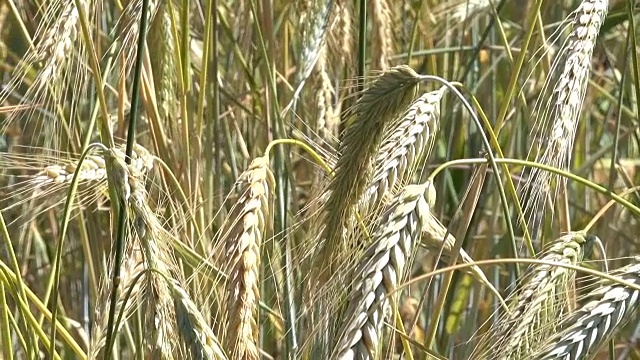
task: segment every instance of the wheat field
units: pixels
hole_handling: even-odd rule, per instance
[[[632,0],[121,0],[5,0],[0,2],[0,359],[332,359],[470,359],[474,360],[603,359],[640,359],[640,81],[639,6]]]

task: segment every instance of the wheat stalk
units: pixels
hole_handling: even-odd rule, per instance
[[[340,154],[334,171],[335,175],[329,184],[327,200],[323,207],[325,216],[322,237],[325,242],[320,255],[318,269],[330,277],[333,272],[332,264],[338,254],[347,247],[343,237],[344,229],[348,229],[354,209],[371,178],[374,157],[380,145],[380,140],[388,123],[393,120],[397,112],[408,104],[414,98],[420,78],[409,66],[397,66],[383,73],[363,92],[351,111],[353,122],[345,131],[339,149]]]
[[[250,359],[259,359],[258,338],[258,303],[260,296],[259,288],[260,252],[269,212],[272,193],[275,187],[275,181],[269,167],[269,160],[266,155],[253,160],[248,169],[238,178],[238,184],[240,196],[224,223],[221,232],[221,236],[225,245],[225,255],[227,263],[229,278],[227,285],[228,330],[225,345],[226,350],[233,358]]]
[[[349,296],[349,303],[347,311],[342,321],[343,325],[336,342],[331,359],[374,359],[379,350],[383,321],[389,306],[388,294],[394,291],[402,279],[419,238],[425,216],[429,214],[429,206],[424,193],[431,191],[432,184],[428,182],[424,184],[406,186],[398,195],[383,214],[379,224],[372,234],[373,243],[361,257],[353,281],[354,286]]]
[[[376,158],[373,179],[365,191],[358,211],[364,216],[377,207],[386,197],[390,195],[396,186],[406,180],[412,175],[412,171],[420,159],[428,157],[435,141],[435,137],[439,127],[440,104],[445,88],[436,91],[426,93],[415,100],[402,116],[400,121],[383,142]]]
[[[554,120],[547,138],[540,142],[541,154],[536,155],[537,162],[564,169],[569,165],[576,130],[587,87],[593,51],[600,28],[605,19],[608,8],[608,0],[584,0],[575,11],[572,23],[573,29],[565,46],[561,50],[562,56],[557,57],[552,66],[553,70],[563,67],[557,81],[554,85],[551,95],[548,101],[552,106],[545,106],[540,118],[538,126],[542,129],[550,118]],[[525,187],[533,187],[532,200],[527,211],[536,211],[535,207],[541,204],[551,185],[552,175],[545,171],[534,169]],[[556,178],[561,182],[565,182],[565,178]],[[545,90],[549,85],[549,81],[544,86]],[[544,106],[540,101],[537,106]]]
[[[597,287],[586,296],[586,303],[568,317],[561,321],[557,326],[563,330],[550,337],[540,349],[526,358],[543,360],[548,359],[594,359],[598,349],[617,333],[624,326],[633,318],[638,310],[640,291],[610,280],[604,279],[597,283]],[[636,257],[635,263],[616,270],[614,274],[618,279],[640,286],[640,258]]]
[[[493,357],[497,359],[518,359],[555,332],[555,327],[557,320],[568,308],[567,292],[572,285],[575,277],[575,271],[559,266],[544,264],[531,264],[521,281],[521,285],[513,295],[514,304],[511,308],[511,313],[505,321],[501,321],[496,324],[495,333],[488,337],[488,346],[491,346]],[[582,260],[588,237],[580,232],[574,232],[563,236],[552,243],[543,253],[540,260],[563,264],[576,265]],[[496,347],[497,341],[505,345]]]

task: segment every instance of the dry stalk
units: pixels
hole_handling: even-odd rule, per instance
[[[425,94],[416,99],[413,103],[401,117],[400,121],[383,142],[376,159],[373,179],[365,192],[358,209],[361,215],[365,216],[375,209],[391,195],[396,186],[410,179],[416,166],[420,160],[428,157],[435,141],[435,137],[439,127],[440,104],[445,88]]]
[[[560,50],[561,56],[557,57],[552,66],[552,70],[562,69],[555,83],[548,102],[549,106],[546,106],[539,101],[537,108],[543,108],[538,119],[540,129],[546,128],[549,121],[553,121],[550,131],[546,138],[540,141],[539,154],[536,155],[536,161],[552,166],[564,169],[570,164],[575,134],[579,120],[581,109],[587,89],[593,51],[600,28],[605,19],[608,8],[608,0],[583,0],[577,9],[573,12],[574,16],[572,21],[573,29],[565,46]],[[530,213],[536,211],[549,191],[553,177],[549,172],[533,169],[525,188],[531,187],[532,192],[532,200],[527,211]],[[555,176],[559,184],[564,184],[566,179]],[[548,88],[550,80],[544,84],[544,89]]]
[[[544,264],[532,264],[527,271],[522,279],[521,285],[512,296],[514,300],[510,315],[507,319],[496,324],[495,332],[487,338],[489,347],[493,350],[491,358],[500,359],[519,359],[555,332],[558,318],[562,316],[568,309],[567,293],[574,283],[575,271],[563,267]],[[585,247],[589,238],[584,233],[574,232],[561,237],[555,241],[545,250],[540,259],[563,264],[576,265],[582,261]],[[499,342],[505,346],[495,346]]]
[[[403,278],[413,256],[414,251],[424,225],[424,219],[429,213],[429,205],[425,195],[431,191],[433,185],[429,182],[424,184],[406,186],[383,213],[379,224],[372,234],[373,242],[361,257],[353,279],[353,288],[350,293],[347,311],[341,322],[342,328],[337,339],[331,359],[376,359],[381,346],[380,342],[385,313],[389,312],[390,300],[386,295],[394,291]]]
[[[260,249],[263,241],[270,210],[271,195],[275,187],[275,180],[269,168],[269,160],[266,155],[253,160],[248,169],[238,178],[238,186],[240,190],[240,196],[224,223],[221,232],[221,240],[225,245],[225,255],[227,263],[229,278],[226,291],[227,299],[226,306],[228,310],[228,327],[227,336],[224,343],[226,351],[235,359],[259,359],[258,338],[259,333],[258,320],[258,304],[260,296],[259,288],[260,274]]]
[[[587,295],[585,305],[560,322],[557,327],[563,329],[547,340],[541,350],[526,358],[541,360],[552,359],[577,359],[586,360],[595,358],[598,350],[605,344],[635,316],[639,305],[640,291],[609,280],[603,279],[598,282],[595,289]],[[617,278],[636,285],[640,285],[640,257],[635,257],[635,263],[616,270],[614,274]]]
[[[394,34],[392,30],[394,28],[392,19],[393,15],[388,0],[374,0],[370,2],[373,27],[375,29],[372,44],[372,50],[373,68],[379,70],[387,70],[390,65],[390,57],[395,53],[394,48]]]
[[[447,230],[431,212],[425,215],[425,223],[422,234],[422,245],[428,249],[431,254],[439,254],[438,258],[447,262],[450,260],[456,241],[455,237],[447,231]],[[504,308],[508,308],[500,293],[486,277],[481,268],[476,265],[473,265],[463,270],[475,278],[488,288],[494,295]],[[464,249],[461,249],[457,260],[465,264],[471,264],[475,262]]]
[[[412,101],[420,81],[418,75],[409,66],[397,66],[383,73],[362,94],[350,112],[353,117],[353,123],[345,129],[339,149],[340,154],[334,171],[335,175],[329,184],[327,201],[324,205],[324,229],[321,235],[325,243],[318,258],[317,270],[322,272],[322,277],[330,277],[334,270],[335,261],[347,246],[343,233],[349,229],[355,207],[371,179],[374,158],[378,151],[383,133],[389,122],[393,121],[398,111],[406,106]]]

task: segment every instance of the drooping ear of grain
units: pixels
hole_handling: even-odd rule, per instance
[[[552,85],[551,96],[546,101],[543,97],[539,100],[547,102],[536,105],[539,109],[536,127],[540,129],[549,128],[549,133],[535,146],[539,146],[536,162],[540,162],[545,164],[564,169],[570,164],[575,134],[579,120],[582,106],[586,92],[591,68],[591,60],[597,37],[608,10],[608,0],[583,0],[577,9],[573,12],[572,31],[553,64],[552,69],[561,71],[554,76],[550,76],[544,86],[545,90]],[[530,214],[538,211],[551,187],[553,178],[549,173],[535,168],[531,173],[525,188],[532,190],[531,201],[527,203],[526,211]],[[555,176],[559,182],[567,181]],[[555,84],[549,82],[557,78]]]
[[[259,288],[260,284],[260,250],[263,241],[268,217],[271,209],[272,193],[275,187],[275,181],[269,167],[269,158],[265,156],[254,159],[247,170],[240,176],[238,183],[240,196],[224,222],[221,232],[221,240],[225,245],[225,253],[229,277],[226,290],[228,317],[228,330],[224,343],[226,351],[233,359],[259,359],[258,339],[258,304],[260,296]]]
[[[482,346],[488,350],[491,358],[502,359],[518,359],[529,353],[556,331],[557,319],[568,312],[568,305],[567,292],[574,285],[575,271],[563,267],[544,264],[531,264],[521,279],[521,284],[512,295],[513,303],[510,307],[511,313],[506,320],[497,322],[491,330]],[[563,264],[576,265],[582,261],[587,240],[586,234],[575,232],[563,236],[550,244],[539,259]]]
[[[329,188],[329,195],[324,207],[324,229],[322,233],[324,245],[318,259],[319,270],[326,273],[322,276],[331,276],[337,255],[349,247],[345,243],[344,233],[348,228],[357,204],[371,178],[373,162],[378,150],[383,133],[390,122],[394,120],[396,114],[413,100],[419,81],[418,75],[408,66],[397,66],[383,73],[362,94],[350,112],[354,121],[345,129],[339,148],[339,156]]]
[[[390,304],[387,294],[394,291],[403,278],[412,258],[415,247],[419,240],[425,217],[430,211],[425,195],[432,183],[418,185],[409,185],[403,189],[385,211],[372,235],[373,242],[360,259],[352,280],[353,287],[348,298],[348,308],[344,317],[340,320],[341,328],[337,337],[331,359],[376,359],[380,349],[383,323]]]
[[[578,359],[585,360],[594,359],[599,349],[631,320],[636,316],[640,301],[640,291],[609,280],[603,279],[597,283],[596,288],[587,295],[583,306],[567,317],[558,324],[558,328],[563,329],[547,339],[537,352],[532,352],[529,358],[542,360],[559,359]],[[617,270],[611,274],[622,280],[640,286],[640,258],[636,257],[633,264]]]
[[[435,142],[436,135],[439,128],[440,112],[440,104],[445,88],[436,91],[427,93],[416,99],[400,118],[400,122],[390,129],[379,150],[374,165],[373,179],[366,189],[358,207],[358,212],[364,217],[371,211],[377,208],[384,201],[387,196],[391,195],[395,187],[410,179],[417,164],[423,159],[428,157]]]
[[[154,212],[149,205],[147,193],[144,184],[144,175],[139,172],[134,162],[127,164],[116,149],[109,149],[104,153],[107,173],[110,182],[116,186],[116,192],[120,202],[130,224],[129,229],[136,237],[139,243],[145,268],[143,280],[146,284],[147,290],[141,303],[145,318],[146,331],[145,342],[154,357],[171,358],[172,349],[176,346],[176,326],[172,292],[166,280],[176,276],[180,273],[171,254],[166,236],[168,235]]]
[[[203,316],[184,288],[180,284],[177,280],[172,279],[170,283],[174,300],[176,319],[180,335],[189,352],[190,359],[199,360],[226,360],[227,358],[215,335]]]

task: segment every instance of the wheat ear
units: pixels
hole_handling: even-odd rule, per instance
[[[328,74],[326,55],[327,47],[325,44],[320,51],[314,72],[316,79],[316,95],[317,109],[315,129],[322,141],[331,145],[337,134],[338,126],[338,122],[334,112],[333,100],[335,92]]]
[[[611,338],[634,317],[638,309],[640,294],[638,290],[604,278],[597,283],[597,288],[586,295],[586,304],[577,310],[558,324],[559,328],[563,329],[547,340],[541,350],[526,358],[539,360],[554,359],[565,359],[570,360],[577,359],[586,360],[595,358],[598,349]],[[613,274],[619,279],[635,285],[640,285],[640,258],[636,257],[634,263],[619,269]]]
[[[432,186],[429,182],[421,185],[408,185],[398,195],[383,214],[377,227],[372,234],[373,242],[360,259],[353,281],[354,287],[350,293],[348,309],[342,321],[343,325],[336,342],[337,345],[333,352],[332,359],[375,359],[380,347],[380,340],[385,313],[389,307],[388,294],[394,291],[403,278],[422,230],[424,218],[429,212],[429,206],[424,193],[431,191]]]
[[[335,175],[329,185],[329,195],[324,207],[325,216],[322,237],[325,243],[319,258],[319,270],[326,271],[329,276],[333,273],[331,265],[336,255],[346,248],[343,236],[344,229],[348,229],[348,223],[352,217],[354,209],[370,180],[372,172],[372,163],[380,145],[380,141],[388,122],[392,121],[398,111],[408,105],[415,95],[420,78],[409,66],[397,66],[383,73],[363,92],[351,111],[353,122],[345,131],[339,149],[340,155],[334,171]]]
[[[536,161],[559,168],[566,168],[570,163],[573,144],[582,105],[587,89],[593,51],[600,28],[605,19],[608,8],[608,0],[584,0],[574,12],[573,29],[565,46],[561,51],[564,56],[558,57],[551,68],[556,69],[562,66],[562,70],[554,86],[549,100],[550,106],[541,113],[540,128],[546,124],[547,119],[553,119],[551,131],[546,140],[540,143],[544,148],[539,151],[543,154],[536,157]],[[531,172],[530,183],[526,186],[532,186],[533,198],[530,203],[532,207],[539,206],[551,185],[551,173],[535,169]],[[528,212],[537,210],[527,208]]]
[[[258,338],[258,316],[260,252],[272,199],[271,195],[275,187],[275,181],[269,167],[269,160],[266,155],[253,160],[248,169],[238,178],[238,185],[240,189],[240,196],[223,225],[221,236],[225,244],[225,253],[229,269],[229,277],[226,290],[227,298],[228,319],[229,323],[225,347],[227,353],[238,359],[259,359]]]
[[[412,175],[412,171],[420,160],[429,156],[439,127],[440,109],[440,104],[445,88],[436,91],[427,93],[417,98],[401,117],[400,121],[395,128],[391,129],[390,133],[383,142],[376,158],[373,179],[366,189],[358,210],[363,216],[379,206],[392,192],[397,185],[402,183]]]
[[[302,51],[300,55],[300,66],[296,78],[296,85],[291,102],[284,108],[287,109],[294,105],[298,99],[303,88],[307,80],[311,74],[320,56],[326,40],[327,31],[332,25],[330,21],[333,10],[334,0],[321,0],[317,1],[313,1],[313,6],[309,6],[308,10],[300,16],[300,24],[302,31]]]
[[[505,322],[498,322],[495,335],[488,337],[489,343],[495,351],[493,357],[497,359],[518,359],[555,332],[555,327],[557,320],[568,307],[566,293],[573,284],[575,276],[575,271],[563,267],[545,264],[532,264],[527,271],[522,279],[521,285],[513,295],[514,304],[511,308],[511,314]],[[584,233],[574,232],[563,236],[551,243],[539,259],[562,264],[576,265],[582,260],[588,237]],[[496,347],[497,342],[504,343],[504,346]]]
[[[422,235],[422,245],[428,249],[432,254],[440,254],[440,258],[448,262],[451,257],[456,241],[455,237],[447,231],[447,230],[435,216],[434,214],[428,213],[425,217],[425,224]],[[472,265],[463,270],[473,276],[490,290],[505,309],[508,308],[500,293],[486,277],[483,271],[476,265]],[[460,249],[458,261],[465,264],[473,264],[474,260],[471,257],[464,249]]]

